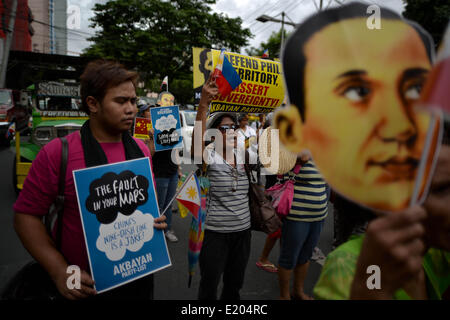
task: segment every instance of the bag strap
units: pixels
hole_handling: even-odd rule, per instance
[[[259,160],[259,157],[258,159],[258,163],[256,169],[257,167],[257,183],[260,185],[262,185],[261,180],[261,164]]]
[[[250,170],[248,166],[249,165],[245,163],[244,166],[246,174],[249,180],[249,183],[251,183]]]
[[[250,164],[246,162],[249,160],[249,153],[246,149],[245,151],[245,155],[244,159],[245,159],[244,163],[244,167],[249,181],[249,184],[255,183],[259,184],[259,176],[257,177],[257,181],[254,181],[254,178],[251,172]],[[237,169],[237,164],[236,155],[234,154],[235,164]],[[259,168],[257,165],[257,170],[259,170]]]
[[[299,172],[302,166],[299,163],[298,165],[294,165],[296,166],[288,172],[289,176],[291,176],[290,172],[292,171],[296,176]],[[284,179],[284,175],[277,175],[277,178],[279,182],[283,181]]]
[[[61,160],[59,177],[58,194],[55,203],[57,213],[57,217],[56,244],[58,250],[62,249],[61,248],[62,232],[62,218],[64,210],[64,204],[65,180],[67,168],[68,156],[68,143],[65,137],[60,138],[62,145]]]

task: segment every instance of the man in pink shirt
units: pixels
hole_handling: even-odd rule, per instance
[[[60,139],[54,139],[42,148],[33,163],[20,194],[14,206],[14,227],[24,246],[36,260],[47,272],[61,295],[68,299],[82,299],[96,294],[90,273],[88,259],[76,195],[72,171],[93,166],[145,157],[151,157],[148,147],[141,141],[130,136],[129,131],[137,111],[135,87],[138,75],[127,70],[121,65],[115,62],[95,61],[88,64],[81,78],[82,109],[90,116],[80,130],[67,136],[69,154],[65,179],[65,192],[64,211],[62,220],[61,251],[57,249],[54,240],[49,236],[41,219],[47,214],[51,205],[57,197],[62,145]],[[153,276],[151,275],[100,295],[105,298],[153,298]],[[68,276],[67,269],[68,265],[78,265],[81,270],[81,289],[69,289],[66,284]],[[165,216],[155,219],[154,227],[158,229],[166,229]]]

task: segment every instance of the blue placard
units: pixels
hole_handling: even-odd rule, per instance
[[[155,152],[166,150],[174,149],[178,148],[182,148],[182,137],[179,110],[179,106],[170,106],[168,107],[155,107],[150,109],[152,123],[154,131]]]
[[[148,157],[73,171],[74,180],[91,271],[97,292],[104,292],[167,267],[171,265],[166,241],[162,230],[158,230],[153,227],[154,218],[159,217],[159,210],[150,163]]]

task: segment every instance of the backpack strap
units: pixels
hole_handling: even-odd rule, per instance
[[[62,232],[62,218],[64,210],[64,204],[65,180],[67,168],[68,156],[68,143],[65,137],[60,138],[62,145],[61,159],[60,168],[58,190],[58,194],[55,203],[57,215],[56,219],[57,223],[56,238],[56,245],[59,252],[61,248]]]

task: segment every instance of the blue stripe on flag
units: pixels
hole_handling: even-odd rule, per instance
[[[224,77],[230,85],[233,90],[242,83],[242,81],[238,74],[232,65],[228,60],[225,54],[224,56],[224,60],[223,64],[222,73]]]

